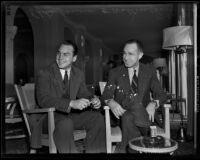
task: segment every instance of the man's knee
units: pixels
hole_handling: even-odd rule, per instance
[[[98,122],[100,124],[104,124],[105,123],[104,118],[104,117],[101,113],[97,112],[95,112],[95,116],[96,122]]]
[[[74,127],[73,121],[69,118],[66,118],[61,120],[55,124],[55,132],[58,132],[64,134],[64,135],[73,133]]]
[[[105,128],[105,121],[104,117],[101,113],[97,112],[91,112],[90,115],[92,116],[91,120],[92,124],[91,122],[92,127],[97,128]]]
[[[134,121],[134,118],[132,113],[131,112],[127,112],[127,111],[122,115],[122,119],[121,119],[123,124],[126,124]]]

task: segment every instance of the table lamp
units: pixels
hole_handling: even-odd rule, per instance
[[[185,51],[185,49],[190,48],[192,48],[191,47],[193,43],[193,30],[192,26],[173,26],[175,27],[170,27],[163,30],[163,44],[162,48],[164,49],[171,50],[173,49],[179,51]]]
[[[170,27],[163,30],[163,44],[162,48],[165,49],[170,50],[174,50],[176,54],[186,53],[187,49],[192,47],[193,41],[193,30],[192,26],[173,26],[175,27]],[[178,136],[178,141],[182,142],[186,141],[186,134],[185,129],[183,125],[183,114],[181,111],[181,122],[180,129],[179,127],[177,138]],[[179,70],[178,72],[180,72]]]

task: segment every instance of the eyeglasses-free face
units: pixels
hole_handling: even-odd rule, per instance
[[[66,69],[71,67],[72,63],[76,61],[77,57],[76,54],[74,57],[74,49],[72,45],[66,45],[62,44],[59,49],[56,56],[56,60],[57,64],[60,69]]]
[[[126,67],[133,67],[138,65],[140,59],[142,58],[143,54],[143,53],[139,51],[136,43],[132,43],[130,44],[126,44],[123,51],[123,61]]]

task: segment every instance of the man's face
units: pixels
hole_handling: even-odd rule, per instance
[[[74,57],[73,51],[74,53],[74,49],[72,45],[66,45],[62,44],[60,47],[56,56],[56,60],[57,64],[60,69],[67,69],[71,67],[72,63],[76,61],[77,57],[76,54]]]
[[[130,44],[126,44],[123,51],[123,61],[126,67],[131,68],[129,67],[134,67],[138,65],[140,59],[142,58],[143,54],[143,53],[139,51],[136,43],[132,43]]]

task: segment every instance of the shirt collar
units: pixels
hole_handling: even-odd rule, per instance
[[[136,71],[136,73],[138,77],[139,64],[135,67],[128,68],[129,72],[135,73],[134,72],[135,69]]]
[[[59,69],[61,73],[62,77],[63,78],[64,78],[65,72],[66,71],[67,71],[68,77],[70,77],[71,68],[70,68],[66,70],[65,70],[63,69]]]

